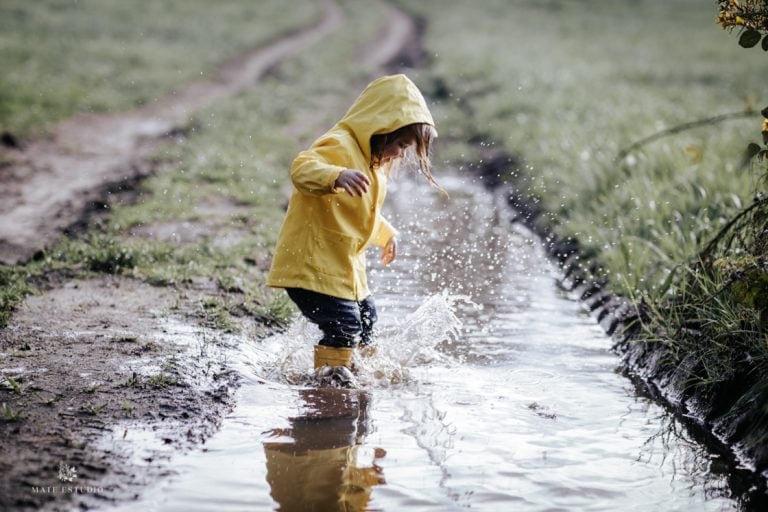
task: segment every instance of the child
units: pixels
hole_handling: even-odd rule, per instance
[[[350,366],[353,348],[371,344],[373,326],[377,319],[376,308],[368,288],[366,274],[365,249],[371,244],[381,248],[381,261],[386,267],[397,257],[396,230],[381,215],[388,175],[409,147],[414,147],[420,170],[429,182],[438,187],[430,172],[429,148],[437,133],[425,100],[415,85],[404,75],[381,77],[369,84],[338,123],[295,158],[290,170],[294,188],[279,236],[267,283],[273,287],[285,288],[290,298],[310,321],[318,325],[324,335],[315,348],[315,368],[326,366]]]

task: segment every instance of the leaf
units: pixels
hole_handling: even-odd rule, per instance
[[[751,48],[755,46],[762,38],[761,34],[757,31],[752,29],[748,29],[740,35],[739,43],[742,47],[747,48]]]
[[[676,273],[680,266],[675,266],[670,272],[660,287],[659,292],[660,295],[665,295],[671,286]]]
[[[629,265],[630,261],[631,261],[630,256],[630,251],[627,245],[624,241],[621,241],[620,246],[620,250],[622,255],[624,259],[625,264]]]
[[[688,157],[690,162],[693,164],[697,164],[703,162],[703,150],[701,146],[697,145],[688,145],[684,150]]]
[[[762,41],[762,45],[761,45],[763,50],[768,52],[768,34],[766,34]]]

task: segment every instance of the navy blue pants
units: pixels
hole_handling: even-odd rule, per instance
[[[358,345],[364,346],[373,343],[373,326],[378,317],[372,295],[359,302],[343,299],[308,290],[297,288],[286,288],[289,297],[308,320],[318,325],[324,336],[318,344],[335,347],[354,347]]]

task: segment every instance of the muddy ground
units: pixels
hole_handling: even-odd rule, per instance
[[[200,302],[202,292],[210,294],[215,284],[202,280],[185,290],[156,287],[124,277],[96,276],[84,281],[62,273],[48,276],[37,285],[45,292],[27,299],[0,336],[0,510],[95,508],[140,494],[142,487],[172,472],[168,461],[173,454],[204,444],[231,408],[238,377],[227,365],[227,351],[234,349],[223,333],[208,328]],[[2,146],[3,160],[13,163],[0,168],[0,265],[25,262],[66,232],[83,232],[93,215],[93,205],[104,204],[112,191],[134,187],[144,177],[160,171],[152,165],[151,154],[185,123],[190,113],[218,99],[243,91],[285,58],[318,41],[325,34],[343,27],[343,12],[329,0],[323,17],[313,25],[225,63],[214,80],[191,84],[152,106],[129,113],[79,117],[54,126],[46,139]],[[393,8],[390,17],[360,60],[375,73],[392,70],[392,62],[411,62],[419,56],[416,23]],[[162,238],[182,245],[201,236],[211,236],[218,217],[225,218],[235,206],[215,202],[205,205],[207,224],[151,225],[132,235]],[[248,318],[241,319],[244,337],[264,337],[269,329]],[[215,233],[217,240],[237,239],[242,233]]]
[[[190,292],[180,293],[124,278],[100,277],[85,281],[64,281],[46,294],[29,298],[17,314],[11,326],[0,334],[1,364],[6,381],[1,400],[13,418],[6,417],[2,425],[2,505],[36,507],[67,498],[63,486],[91,487],[79,497],[83,503],[114,499],[137,492],[135,488],[164,474],[164,462],[171,453],[201,443],[216,430],[224,413],[232,407],[232,389],[238,377],[205,346],[205,332],[189,323],[196,313],[185,308],[194,302]],[[75,468],[78,477],[69,483],[60,477],[59,464]],[[148,450],[136,454],[124,440],[148,441]],[[221,343],[209,334],[207,343]],[[126,458],[132,459],[134,468],[123,463]]]

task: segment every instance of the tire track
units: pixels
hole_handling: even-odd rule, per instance
[[[153,170],[148,158],[164,137],[188,123],[193,113],[223,98],[237,94],[252,86],[273,66],[313,44],[342,25],[344,17],[338,5],[330,0],[324,0],[322,18],[315,24],[246,53],[223,64],[213,78],[188,84],[173,92],[163,99],[132,112],[101,115],[80,116],[61,122],[53,128],[50,137],[32,142],[23,149],[8,149],[9,158],[16,163],[3,169],[4,178],[0,175],[0,215],[4,221],[0,224],[0,263],[9,264],[26,262],[38,251],[50,245],[62,234],[79,223],[93,205],[101,204],[108,193],[149,174]]]

